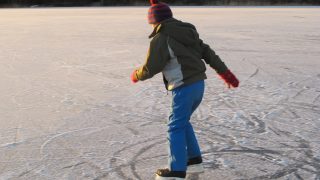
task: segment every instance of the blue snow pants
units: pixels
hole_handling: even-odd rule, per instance
[[[192,114],[200,104],[202,100],[204,92],[204,80],[201,80],[189,85],[184,86],[176,88],[172,92],[172,111],[169,118],[168,125],[168,134],[169,166],[168,166],[171,171],[186,171],[187,167],[187,160],[191,158],[197,157],[201,155],[200,149],[192,126],[190,122],[190,118]]]

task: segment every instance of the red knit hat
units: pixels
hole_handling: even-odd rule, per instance
[[[148,20],[149,24],[154,24],[162,22],[162,21],[167,19],[172,18],[173,15],[171,10],[169,6],[167,4],[160,2],[157,0],[150,0],[151,7],[149,8],[148,15]]]

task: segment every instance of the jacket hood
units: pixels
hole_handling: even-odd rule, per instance
[[[199,38],[199,35],[196,30],[195,26],[189,23],[186,23],[172,18],[162,22],[156,27],[154,29],[153,33],[149,36],[150,38],[155,36],[156,34],[160,32],[174,39],[182,44],[187,45],[192,45],[197,42],[198,42]]]

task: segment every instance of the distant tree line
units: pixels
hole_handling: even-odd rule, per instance
[[[133,5],[148,5],[150,1],[146,0],[0,0],[0,7],[32,7],[43,6],[48,7],[61,6],[65,7],[72,6],[110,6]],[[320,0],[162,0],[171,5],[320,5]]]

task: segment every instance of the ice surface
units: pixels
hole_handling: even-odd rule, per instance
[[[129,76],[132,70],[144,62],[149,42],[147,36],[152,31],[146,20],[147,7],[135,8],[96,8],[0,9],[0,179],[141,179],[146,180],[153,179],[155,169],[166,166],[167,159],[166,140],[166,122],[170,111],[171,99],[163,87],[161,76],[157,75],[153,79],[133,85],[130,81]],[[199,109],[193,114],[192,121],[203,151],[205,174],[188,176],[189,179],[217,180],[234,179],[320,179],[320,59],[320,13],[319,8],[252,8],[172,7],[175,17],[195,24],[202,38],[213,47],[234,73],[239,77],[241,84],[240,89],[228,90],[214,72],[208,68],[205,97]]]

